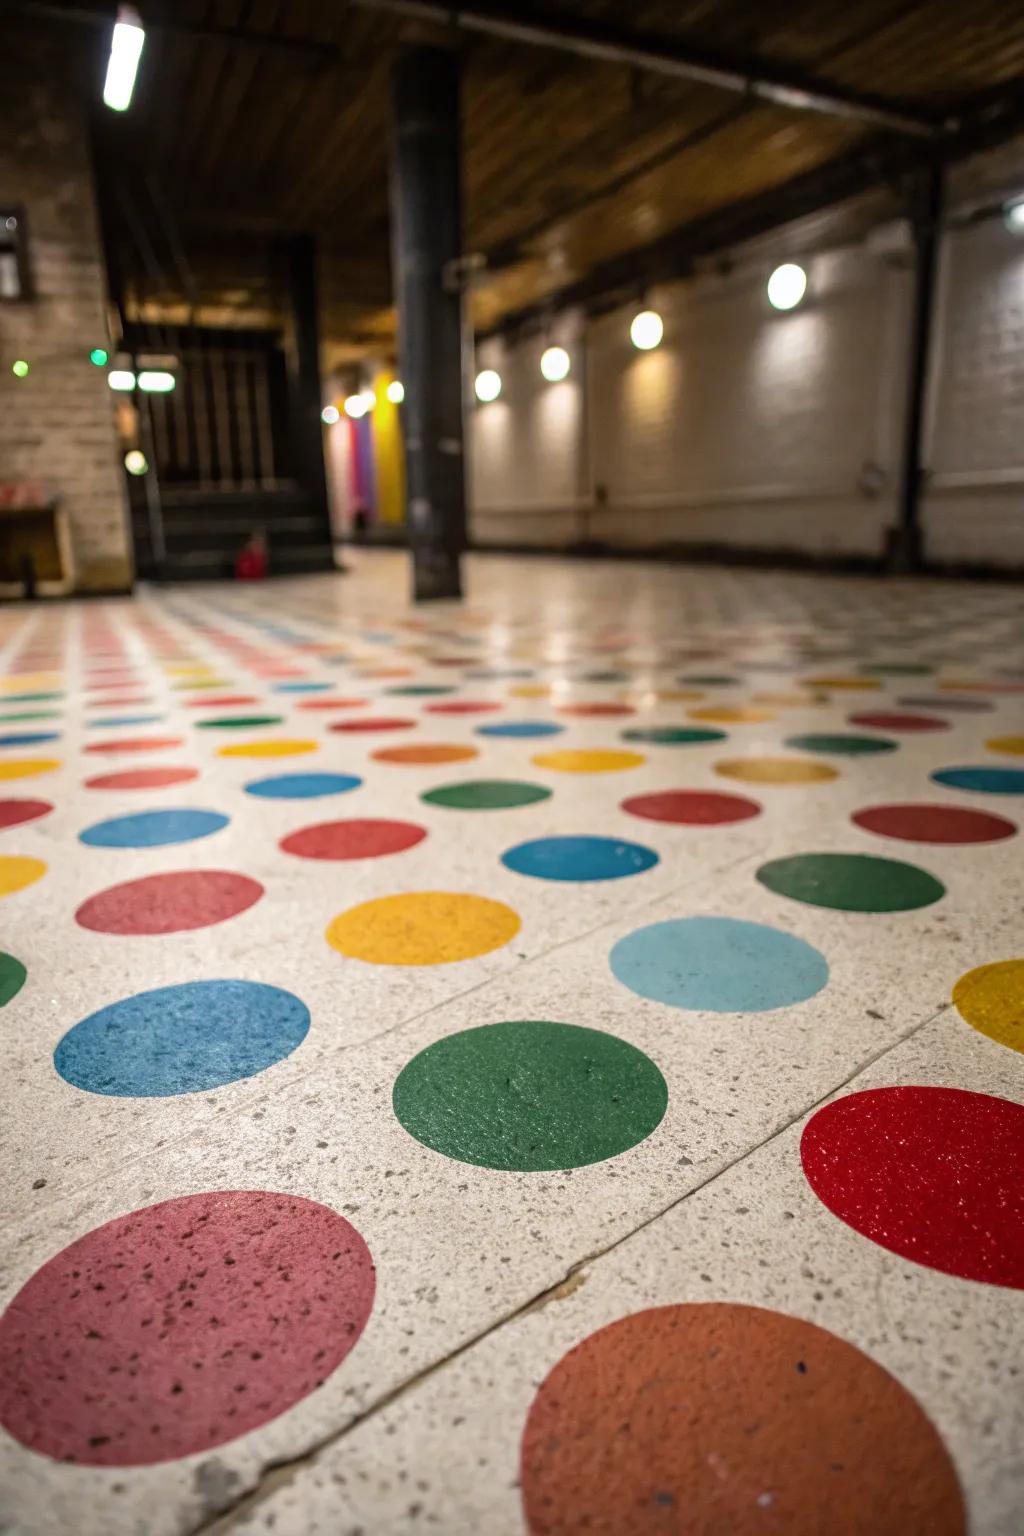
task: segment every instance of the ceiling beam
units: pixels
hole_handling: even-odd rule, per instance
[[[692,47],[674,38],[638,32],[573,16],[565,16],[548,6],[535,10],[524,4],[423,0],[352,0],[360,6],[442,26],[499,37],[507,41],[561,51],[579,57],[626,66],[724,90],[789,108],[857,121],[869,126],[920,138],[935,138],[949,126],[890,102],[844,89],[812,76],[758,59],[743,62]]]
[[[180,37],[195,41],[208,41],[251,50],[275,53],[309,65],[321,67],[336,65],[341,61],[339,47],[284,35],[239,27],[196,26],[163,17],[155,18],[143,17],[146,32]],[[26,16],[98,27],[112,27],[116,19],[117,6],[112,4],[103,9],[59,3],[59,0],[5,0],[0,9],[13,10]]]

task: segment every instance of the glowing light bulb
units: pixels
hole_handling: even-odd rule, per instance
[[[344,400],[343,407],[346,415],[353,419],[359,419],[366,415],[368,407],[364,394],[354,394],[349,396]]]
[[[338,422],[340,418],[340,413],[337,407],[332,404],[328,404],[321,410],[321,419],[324,424],[332,425]]]
[[[123,392],[129,392],[134,390],[136,386],[136,377],[133,371],[121,369],[113,369],[108,374],[108,385],[113,390]]]
[[[16,378],[23,378],[27,376],[30,371],[28,361],[21,359],[17,359],[12,364],[12,372]]]
[[[138,14],[131,5],[121,5],[118,12],[118,19],[114,26],[103,94],[103,102],[114,111],[125,111],[130,104],[145,36]]]
[[[97,367],[102,367],[106,365],[109,360],[109,356],[108,351],[100,347],[91,350],[89,357],[91,363]]]
[[[403,403],[405,396],[404,386],[400,380],[394,379],[388,383],[386,391],[387,399],[392,403],[397,405]]]
[[[502,387],[502,381],[499,373],[492,369],[485,369],[477,374],[475,382],[475,392],[479,400],[484,403],[492,402],[499,397]]]
[[[165,393],[173,391],[176,386],[176,380],[173,373],[163,370],[142,370],[138,375],[137,382],[139,389],[146,392]]]
[[[1003,217],[1006,228],[1012,233],[1019,235],[1024,235],[1024,198],[1006,203],[1003,209]]]
[[[775,309],[784,311],[795,308],[804,297],[807,286],[807,274],[802,267],[794,263],[785,263],[774,270],[769,278],[767,286],[767,294],[769,302]]]
[[[542,355],[540,365],[542,375],[548,382],[557,382],[565,379],[569,374],[571,365],[568,352],[562,346],[549,346]]]
[[[659,345],[663,337],[664,328],[662,318],[656,311],[647,309],[640,312],[633,318],[630,329],[630,337],[634,346],[640,350],[652,350]]]
[[[124,464],[127,471],[134,476],[140,476],[146,473],[148,469],[148,461],[144,453],[138,449],[128,450],[124,457]]]

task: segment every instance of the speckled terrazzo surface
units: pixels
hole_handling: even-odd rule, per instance
[[[364,552],[348,577],[146,592],[131,600],[0,610],[0,1159],[4,1190],[0,1260],[0,1529],[8,1536],[183,1536],[193,1533],[691,1536],[1019,1536],[1024,1524],[1024,605],[1014,587],[475,558],[466,603],[412,609],[403,557]]]

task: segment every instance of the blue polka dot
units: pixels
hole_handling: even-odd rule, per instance
[[[949,787],[993,794],[1024,794],[1024,769],[981,766],[969,766],[944,769],[934,772],[930,777],[936,782]]]
[[[141,715],[130,715],[91,720],[87,723],[92,728],[133,727],[155,723],[163,720],[165,716],[158,714],[145,714]]]
[[[245,787],[247,793],[264,798],[279,799],[307,799],[343,793],[356,788],[362,783],[362,779],[353,775],[326,773],[293,773],[273,776],[249,782]]]
[[[566,727],[553,722],[537,721],[511,721],[483,725],[476,728],[477,734],[493,737],[530,738],[550,736],[562,732]]]
[[[641,873],[659,862],[659,855],[649,847],[616,839],[593,836],[553,836],[526,842],[507,851],[502,857],[502,863],[515,872],[547,880],[580,882],[610,880]]]
[[[274,685],[272,691],[277,693],[296,694],[305,694],[322,692],[330,689],[335,685],[326,681],[293,681],[291,682],[280,682]]]
[[[20,747],[34,745],[60,739],[58,732],[32,732],[30,733],[13,733],[0,735],[0,747]]]
[[[236,980],[191,981],[147,991],[112,1004],[80,1021],[63,1036],[54,1053],[55,1069],[65,1081],[90,1093],[129,1097],[164,1097],[206,1090],[252,1076],[290,1055],[306,1037],[310,1019],[308,1008],[294,994],[266,984]]]
[[[80,833],[80,841],[91,846],[110,848],[143,848],[167,846],[191,841],[208,836],[227,825],[229,818],[219,813],[194,809],[171,809],[136,813],[99,822]]]
[[[610,953],[610,966],[615,977],[638,995],[678,1008],[722,1013],[766,1011],[802,1002],[818,993],[828,981],[829,966],[821,953],[795,935],[764,925],[733,918],[708,916],[668,920],[638,929],[617,942]]]

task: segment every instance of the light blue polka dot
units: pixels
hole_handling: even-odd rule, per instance
[[[830,969],[823,955],[806,942],[785,931],[735,918],[703,916],[663,921],[636,930],[617,942],[610,953],[610,966],[615,977],[638,995],[682,1009],[724,1013],[766,1011],[800,1003],[817,994],[827,983]]]
[[[543,721],[510,721],[478,726],[475,733],[485,736],[494,737],[527,738],[552,736],[561,732],[566,728],[558,723]]]
[[[617,839],[593,836],[552,836],[523,843],[502,854],[502,864],[517,873],[548,880],[578,882],[611,880],[641,873],[659,862],[659,855],[649,847]]]
[[[363,781],[356,775],[325,773],[299,773],[276,775],[249,782],[245,787],[247,793],[265,798],[278,799],[307,799],[343,793],[357,788]]]
[[[163,720],[165,716],[157,714],[119,716],[92,720],[87,723],[92,728],[132,727],[151,724]]]
[[[163,1097],[207,1090],[254,1075],[290,1055],[306,1036],[311,1018],[305,1005],[292,993],[262,983],[234,980],[203,980],[146,991],[110,1005],[80,1021],[63,1036],[54,1053],[55,1069],[65,1081],[88,1092],[110,1096]]]
[[[937,783],[959,789],[994,794],[1024,794],[1024,769],[1004,767],[968,766],[944,769],[934,772],[930,777]]]
[[[323,692],[331,689],[335,685],[326,681],[287,681],[274,684],[272,691],[277,693],[294,694],[306,694]]]
[[[209,836],[227,825],[229,818],[219,813],[195,809],[171,809],[136,813],[99,822],[80,833],[80,841],[91,846],[110,848],[151,848],[183,843]]]

